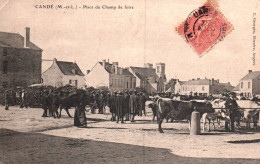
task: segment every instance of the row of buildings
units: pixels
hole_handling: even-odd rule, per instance
[[[253,94],[258,95],[260,94],[260,71],[255,71],[249,70],[248,74],[241,79],[236,87],[234,87],[229,83],[222,83],[217,79],[201,79],[199,78],[186,81],[181,81],[178,79],[173,79],[167,80],[165,72],[165,63],[156,63],[154,68],[152,63],[147,63],[142,67],[135,67],[131,66],[126,68],[120,67],[118,62],[114,62],[110,63],[109,60],[98,61],[93,67],[84,74],[75,62],[66,62],[53,59],[53,63],[46,71],[42,73],[42,49],[31,42],[30,37],[30,28],[26,27],[25,30],[25,36],[15,33],[0,32],[0,88],[23,87],[39,83],[56,86],[62,86],[67,84],[74,85],[81,88],[86,86],[101,87],[107,87],[110,91],[123,90],[134,90],[138,88],[142,89],[149,93],[168,92],[185,95],[195,94],[200,95],[219,94],[228,91],[234,91],[242,94],[250,98]]]

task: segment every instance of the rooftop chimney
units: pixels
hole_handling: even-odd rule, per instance
[[[145,63],[144,66],[146,68],[153,68],[153,64],[149,63]]]
[[[253,70],[249,70],[248,73],[251,73],[252,71]]]
[[[115,74],[118,74],[118,65],[114,65],[115,67]]]
[[[105,68],[106,62],[105,58],[103,61],[102,59],[102,64],[103,68]]]
[[[25,29],[25,34],[24,43],[24,47],[27,48],[29,47],[30,39],[30,29],[31,28],[27,27]]]
[[[55,57],[53,60],[53,63],[57,63],[57,59]]]
[[[211,85],[214,85],[214,78],[212,78],[211,83]]]
[[[90,72],[90,70],[87,70],[87,74],[91,73]]]

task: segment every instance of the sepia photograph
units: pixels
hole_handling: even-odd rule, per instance
[[[97,164],[101,163],[122,164],[206,164],[229,164],[238,163],[249,164],[260,163],[260,44],[260,0],[166,0],[162,1],[150,0],[0,0],[0,164],[39,163]]]

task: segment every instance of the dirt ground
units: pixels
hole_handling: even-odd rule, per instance
[[[163,123],[164,134],[158,132],[156,122],[151,121],[152,117],[151,109],[147,109],[148,116],[136,117],[137,121],[133,123],[128,122],[124,124],[111,122],[109,114],[87,114],[88,124],[88,128],[78,128],[73,126],[73,118],[69,118],[65,112],[62,113],[62,118],[58,119],[41,117],[43,110],[36,108],[21,109],[17,107],[10,107],[10,110],[5,111],[4,107],[0,106],[0,137],[0,162],[7,163],[222,163],[260,163],[260,131],[246,131],[242,129],[233,133],[223,131],[223,126],[215,131],[202,133],[202,135],[193,136],[189,135],[188,124],[184,122],[180,123]],[[71,109],[69,113],[74,114],[74,109]]]

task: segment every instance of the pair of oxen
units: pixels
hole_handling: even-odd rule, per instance
[[[225,120],[225,129],[228,130],[234,131],[234,122],[236,121],[238,126],[240,126],[240,120],[244,120],[246,123],[246,129],[250,128],[250,122],[252,118],[255,128],[257,128],[257,122],[259,110],[255,108],[260,108],[259,104],[253,101],[247,100],[232,100],[232,101],[224,99],[216,99],[211,101],[197,100],[186,101],[176,100],[165,98],[156,97],[153,103],[149,104],[149,106],[152,110],[154,116],[153,121],[157,115],[157,119],[159,132],[164,133],[161,126],[164,119],[169,120],[167,119],[176,120],[187,120],[190,122],[192,112],[196,110],[200,113],[201,118],[203,122],[203,132],[205,129],[207,121],[209,122],[208,129],[210,132],[210,123],[212,120],[213,128],[215,130],[215,119],[220,127],[220,119]]]

